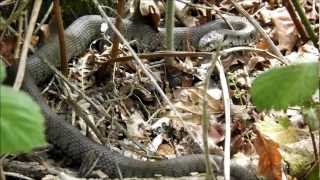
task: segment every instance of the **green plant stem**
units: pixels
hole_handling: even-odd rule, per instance
[[[294,4],[295,9],[297,12],[309,36],[309,37],[314,45],[314,46],[318,48],[319,47],[317,43],[317,40],[318,38],[312,28],[310,24],[310,23],[305,15],[305,14],[301,6],[300,5],[299,0],[292,0],[293,6]]]
[[[166,21],[165,19],[166,25],[166,40],[165,38],[166,44],[166,49],[170,51],[173,51],[174,49],[174,34],[173,32],[174,28],[174,24],[175,4],[175,0],[167,0],[166,3]],[[167,61],[168,64],[173,64],[174,62],[172,58],[168,58]]]

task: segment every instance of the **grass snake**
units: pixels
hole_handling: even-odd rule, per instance
[[[109,147],[95,143],[80,133],[80,131],[66,122],[54,112],[49,107],[41,95],[37,85],[44,83],[53,73],[50,69],[41,59],[46,59],[58,68],[60,61],[58,41],[56,35],[40,48],[32,55],[27,60],[27,73],[24,80],[23,89],[28,92],[41,107],[46,120],[46,136],[48,141],[60,149],[60,150],[74,161],[81,163],[88,152],[96,154],[97,156],[101,155],[96,166],[110,177],[119,177],[119,170],[123,177],[152,177],[156,174],[160,174],[166,176],[185,176],[192,172],[205,172],[204,155],[191,155],[183,156],[168,160],[162,160],[153,162],[149,161],[142,161],[127,157],[117,152],[115,152]],[[235,30],[229,30],[223,20],[216,20],[197,27],[174,28],[175,42],[176,49],[182,49],[186,40],[193,46],[198,49],[214,49],[218,42],[223,46],[227,46],[246,45],[254,40],[256,32],[252,25],[242,17],[231,16],[226,19],[234,26]],[[100,15],[87,15],[79,18],[72,23],[65,31],[65,40],[67,56],[68,59],[85,51],[89,43],[100,35],[100,25],[104,22]],[[149,51],[158,50],[163,47],[162,43],[165,36],[165,29],[161,28],[157,31],[145,24],[123,20],[124,28],[123,34],[129,40],[137,40],[140,45],[145,49]],[[231,172],[231,179],[238,179],[247,180],[256,179],[255,175],[247,169],[233,162],[232,161]],[[211,157],[221,169],[215,169],[219,173],[223,173],[222,168],[223,158],[220,156],[212,155]],[[108,30],[107,34],[112,34]]]

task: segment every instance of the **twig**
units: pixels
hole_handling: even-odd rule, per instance
[[[5,176],[3,166],[5,158],[10,154],[3,154],[5,155],[1,155],[0,158],[0,179],[6,180],[4,179],[6,179]]]
[[[20,54],[21,49],[22,39],[23,23],[23,17],[21,16],[19,17],[18,26],[18,30],[17,39],[16,48],[14,52],[14,57],[16,63],[18,59]]]
[[[119,0],[117,6],[117,12],[116,12],[111,8],[106,6],[106,8],[112,12],[116,15],[115,25],[119,30],[121,33],[123,30],[123,25],[122,21],[124,5],[125,4],[124,0]],[[117,57],[119,53],[119,39],[117,35],[115,34],[112,35],[112,40],[111,44],[112,44],[111,54],[111,58],[113,59]],[[109,70],[110,69],[109,64],[103,64],[98,70],[96,73],[98,79],[103,81],[108,75],[110,73]]]
[[[157,51],[159,52],[148,53],[144,53],[138,54],[138,57],[141,58],[153,59],[157,58],[174,57],[178,57],[182,58],[189,57],[199,57],[208,58],[212,56],[212,52],[199,52],[181,51]],[[222,50],[220,52],[221,55],[224,56],[232,52],[245,51],[254,51],[267,54],[268,55],[278,60],[282,63],[287,65],[287,63],[277,56],[263,49],[249,47],[241,46],[239,47],[234,47]],[[129,61],[135,58],[132,56],[122,56],[124,57],[119,57],[111,60],[106,63]]]
[[[65,43],[64,30],[62,17],[61,13],[60,0],[54,0],[53,2],[54,6],[53,4],[54,17],[56,21],[58,29],[59,39],[60,57],[61,70],[64,75],[67,75],[68,71],[68,64],[66,56],[66,50]]]
[[[282,2],[284,6],[285,6],[289,13],[294,23],[296,28],[300,35],[303,42],[304,43],[308,41],[308,37],[295,11],[292,3],[291,0],[283,0]]]
[[[207,72],[207,75],[204,82],[203,99],[203,110],[202,121],[203,137],[203,141],[204,151],[206,163],[206,173],[207,179],[211,179],[215,180],[216,179],[213,173],[212,165],[210,161],[209,155],[208,144],[208,130],[209,122],[207,113],[208,101],[208,92],[209,84],[211,77],[212,74],[215,68],[218,58],[219,50],[218,50],[216,55],[213,55],[212,58],[211,64]]]
[[[38,32],[41,28],[41,27],[45,22],[48,18],[51,13],[51,12],[53,8],[53,4],[52,1],[46,13],[42,19],[41,18],[40,24],[39,22],[34,32],[34,34],[37,34]]]
[[[159,52],[148,53],[144,53],[138,54],[136,55],[140,58],[154,59],[158,58],[175,57],[179,57],[183,58],[188,57],[203,57],[208,58],[212,56],[212,53],[210,52],[199,52],[181,51],[157,51]],[[109,61],[106,62],[108,63],[128,61],[134,59],[134,57],[130,55],[131,56],[126,56],[118,57]]]
[[[31,16],[30,22],[27,30],[26,35],[23,46],[17,74],[13,88],[16,89],[20,89],[21,86],[23,81],[25,72],[26,62],[29,46],[31,41],[32,35],[36,22],[38,15],[42,2],[42,0],[35,0],[34,3],[33,10]]]
[[[14,3],[14,1],[12,0],[5,0],[1,2],[0,3],[0,8],[2,6],[6,6]]]
[[[165,15],[166,20],[165,24],[166,28],[166,39],[165,37],[166,45],[166,49],[171,51],[174,50],[174,35],[173,31],[174,27],[174,15],[175,5],[175,1],[171,0],[167,0],[169,1],[166,1],[166,17]]]
[[[280,51],[275,45],[264,30],[255,19],[250,16],[240,5],[233,0],[230,0],[230,1],[241,14],[245,16],[248,20],[260,33],[267,42],[273,53],[279,57],[280,58],[285,62],[286,61],[284,57],[281,53]]]
[[[208,10],[218,10],[214,7],[203,6],[196,4],[192,3],[188,1],[182,0],[175,0],[185,4],[186,5],[191,7],[203,9]]]
[[[125,4],[124,0],[118,0],[117,9],[117,14],[120,16],[116,16],[116,18],[115,25],[117,29],[121,32],[123,31],[122,23],[122,19],[124,10],[124,4]],[[113,58],[117,57],[118,53],[119,45],[119,39],[117,35],[115,34],[113,34],[112,41],[113,47],[112,45],[111,56]]]
[[[104,138],[101,132],[97,128],[90,120],[87,115],[87,114],[84,109],[75,102],[72,97],[70,88],[69,87],[66,83],[60,83],[63,84],[66,88],[65,87],[67,94],[68,94],[66,100],[68,101],[68,105],[69,103],[77,113],[85,122],[88,125],[98,138],[101,143],[105,144],[107,143]]]
[[[245,51],[254,51],[264,53],[276,59],[280,62],[286,65],[288,65],[287,61],[267,51],[263,49],[248,47],[234,47],[226,49],[225,49],[221,51],[221,55],[223,56],[227,54],[232,52]]]
[[[310,23],[305,15],[305,14],[302,9],[298,0],[292,0],[292,4],[293,4],[302,22],[303,23],[306,30],[311,40],[314,45],[314,46],[318,48],[319,47],[317,43],[318,38],[317,37],[310,24]]]
[[[231,99],[230,99],[226,76],[225,77],[224,70],[224,69],[220,60],[219,59],[216,65],[219,72],[219,74],[222,90],[224,103],[225,113],[225,136],[224,155],[224,174],[225,180],[230,180],[230,165],[231,163],[230,158],[230,154],[231,134]]]
[[[165,40],[166,50],[171,50],[171,51],[175,50],[174,43],[174,32],[173,34],[174,26],[175,8],[175,1],[173,0],[169,0],[167,1],[166,2],[166,12],[165,17],[166,35]],[[170,57],[166,59],[166,63],[170,65],[174,64],[175,63],[173,58]]]
[[[25,180],[34,180],[32,178],[25,176],[24,175],[13,172],[4,172],[5,177],[6,176],[9,176],[15,178]]]
[[[318,83],[318,97],[320,100],[320,55],[318,58],[318,80],[319,78]],[[318,29],[319,33],[318,31],[319,36],[318,39],[319,37],[318,42],[318,46],[320,46],[320,3],[316,3],[318,4],[317,8],[318,7],[319,16],[318,21],[318,25],[319,25]],[[320,130],[318,131],[319,135],[318,148],[319,149],[318,158],[320,161]],[[320,125],[320,118],[318,118],[319,123]],[[320,166],[319,167],[320,169]],[[319,171],[320,173],[320,170]]]
[[[309,131],[312,142],[314,152],[315,160],[316,161],[320,160],[318,158],[318,153],[316,145],[316,140],[314,135],[312,131],[312,129],[309,123],[308,125]],[[320,136],[319,139],[320,141]]]

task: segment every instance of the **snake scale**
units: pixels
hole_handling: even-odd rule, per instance
[[[160,174],[166,176],[185,176],[192,172],[205,172],[204,155],[191,155],[183,156],[168,160],[162,160],[153,162],[137,160],[132,158],[126,157],[119,153],[114,151],[109,147],[95,143],[81,134],[79,130],[68,124],[63,119],[50,109],[41,95],[37,85],[45,82],[53,73],[45,63],[40,59],[45,59],[58,67],[60,62],[59,53],[59,47],[57,37],[52,37],[46,44],[41,47],[32,55],[27,60],[27,72],[23,85],[23,89],[28,92],[41,107],[46,120],[46,136],[48,141],[58,148],[75,162],[81,163],[88,152],[94,153],[99,159],[96,167],[104,172],[111,178],[119,177],[119,171],[123,177],[152,177],[156,174]],[[209,41],[206,39],[200,42],[201,38],[208,36],[211,38],[221,39],[219,43],[224,46],[245,45],[253,41],[255,34],[255,29],[244,18],[238,17],[231,17],[226,19],[234,26],[236,30],[229,30],[223,20],[213,21],[201,26],[186,28],[175,28],[174,32],[175,36],[175,48],[182,49],[183,42],[187,39],[191,45],[197,48],[205,48],[209,46],[213,47],[217,40]],[[104,21],[99,15],[87,15],[79,18],[72,23],[65,31],[65,40],[67,56],[68,59],[81,53],[85,50],[90,42],[101,34],[100,30],[100,26]],[[161,28],[157,32],[149,26],[142,23],[134,23],[128,20],[124,20],[124,29],[123,34],[129,40],[137,40],[142,47],[150,51],[157,50],[163,46],[162,42],[165,35],[165,30]],[[232,162],[231,171],[231,179],[238,179],[247,180],[256,179],[256,175],[243,167]],[[211,157],[219,167],[222,167],[223,157],[212,155]],[[222,173],[223,169],[216,168],[217,173]],[[106,32],[111,35],[111,30]]]

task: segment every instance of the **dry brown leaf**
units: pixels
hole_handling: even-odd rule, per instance
[[[224,140],[224,129],[222,124],[214,122],[210,122],[208,129],[208,139],[207,139],[209,151],[212,152],[217,152],[218,147],[217,144]],[[185,122],[184,124],[190,131],[188,132],[192,133],[193,136],[199,144],[201,146],[203,146],[203,131],[202,124],[198,124],[193,122]]]
[[[145,120],[144,122],[143,116],[140,111],[135,111],[130,115],[129,120],[126,121],[127,129],[128,136],[133,137],[140,138],[144,138],[144,130],[145,129],[141,128],[146,126]]]
[[[154,0],[140,0],[140,3],[139,10],[142,16],[144,16],[150,20],[149,22],[155,30],[156,29],[159,27],[161,14],[160,15],[160,10],[158,6],[157,5]]]
[[[158,154],[166,156],[174,155],[175,153],[175,151],[173,147],[168,144],[160,144],[157,151]]]
[[[257,136],[255,140],[254,141],[254,145],[256,150],[259,155],[258,172],[260,175],[264,176],[269,180],[280,180],[282,179],[281,168],[281,155],[279,151],[279,145],[270,139],[265,138],[257,129],[254,129],[254,133],[255,132]]]
[[[9,37],[0,41],[0,55],[4,57],[8,62],[5,62],[10,64],[14,63],[14,56],[13,58],[14,54],[14,51],[16,47],[16,39],[13,35],[12,37]]]
[[[298,39],[298,34],[294,24],[289,14],[285,8],[279,8],[275,10],[274,10],[272,14],[272,21],[274,25],[273,35],[276,40],[277,40],[279,44],[278,46],[280,50],[284,50],[288,52],[287,53],[291,52],[293,48],[296,44]]]

